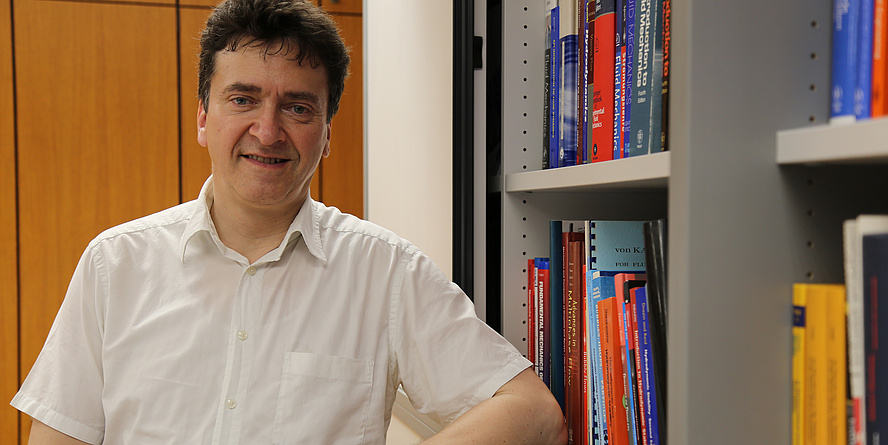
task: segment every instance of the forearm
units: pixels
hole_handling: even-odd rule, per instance
[[[528,368],[504,386],[491,398],[481,403],[465,413],[438,434],[424,442],[425,445],[470,443],[477,444],[565,444],[567,440],[567,431],[560,408],[543,383]]]

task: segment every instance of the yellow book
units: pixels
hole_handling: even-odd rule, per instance
[[[826,413],[828,405],[827,401],[828,383],[826,378],[827,358],[826,326],[828,313],[826,290],[821,284],[802,284],[798,286],[805,295],[806,300],[805,357],[804,420],[806,445],[829,445]]]
[[[846,338],[846,297],[844,285],[824,285],[827,299],[826,350],[827,365],[826,370],[827,394],[827,409],[826,413],[827,429],[827,443],[835,445],[847,445],[846,382],[846,351],[847,347]]]
[[[795,284],[793,288],[793,324],[792,331],[793,339],[792,362],[792,445],[805,445],[805,375],[806,357],[805,353],[806,321],[806,289],[804,284]]]

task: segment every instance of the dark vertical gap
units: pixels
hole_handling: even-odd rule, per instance
[[[9,25],[11,52],[13,119],[13,131],[14,183],[15,239],[16,265],[16,289],[15,302],[16,324],[16,353],[17,357],[16,376],[17,387],[22,380],[21,364],[22,360],[22,338],[21,321],[22,317],[20,301],[21,297],[21,236],[20,232],[21,222],[20,210],[19,167],[18,147],[19,147],[17,87],[17,77],[14,9],[13,0],[9,0]],[[23,429],[22,414],[18,413],[18,442],[19,444],[24,433]]]
[[[502,130],[501,126],[502,88],[502,16],[502,0],[487,0],[487,27],[486,116],[486,138],[485,145],[487,161],[486,178],[492,178],[502,175]],[[488,322],[502,334],[502,201],[503,197],[499,190],[487,192],[486,209],[486,237],[487,241],[486,252],[487,290],[486,288]],[[491,323],[494,318],[497,324]]]
[[[473,122],[474,93],[473,76],[474,0],[454,0],[453,35],[453,172],[453,237],[452,241],[453,259],[453,280],[473,300],[474,287],[473,271],[474,263],[473,238],[473,190],[474,186],[473,173],[474,131]]]
[[[177,80],[177,109],[178,131],[178,138],[177,142],[178,146],[178,193],[179,203],[185,202],[183,182],[184,180],[183,157],[183,145],[182,141],[183,129],[183,114],[182,109],[184,102],[182,85],[183,85],[182,57],[181,16],[180,1],[176,0],[175,10],[176,22],[176,58]]]

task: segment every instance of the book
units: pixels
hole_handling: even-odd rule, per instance
[[[623,378],[623,384],[625,396],[623,405],[626,410],[630,444],[636,445],[642,435],[642,431],[639,407],[636,394],[637,371],[635,356],[635,342],[636,328],[631,313],[632,303],[631,298],[633,289],[644,285],[645,277],[641,274],[620,273],[615,276],[615,286],[619,308],[619,320],[621,335],[620,341],[622,350]]]
[[[833,445],[847,445],[848,439],[847,419],[846,376],[846,352],[845,286],[840,284],[824,285],[827,300],[826,323],[826,358],[827,404],[826,408],[827,438],[826,443]]]
[[[658,416],[657,420],[660,443],[664,445],[667,441],[667,418],[666,414],[667,392],[667,327],[668,317],[667,274],[666,259],[668,250],[667,235],[667,222],[664,218],[644,223],[643,228],[645,247],[648,313],[651,348],[651,355],[654,390],[656,396],[653,400],[657,405],[653,411]]]
[[[595,408],[597,435],[601,443],[610,443],[609,439],[605,395],[606,391],[604,378],[601,336],[603,325],[599,311],[599,302],[615,297],[615,290],[613,282],[613,275],[604,274],[600,271],[592,270],[587,270],[587,285],[589,297],[587,301],[588,317],[590,327],[589,332],[590,354],[590,367],[593,375],[592,379],[593,385],[592,391]]]
[[[623,79],[625,75],[624,68],[625,44],[624,40],[625,34],[625,0],[615,0],[615,21],[614,76],[614,94],[613,98],[614,102],[613,139],[613,154],[612,159],[620,159],[622,151],[622,143],[623,101],[625,93]]]
[[[671,0],[662,0],[662,27],[663,49],[663,71],[661,83],[661,133],[660,137],[661,147],[660,151],[669,151],[669,146],[668,142],[669,120],[669,70],[671,37],[670,33],[671,13]]]
[[[564,307],[565,379],[565,411],[568,428],[568,435],[570,442],[576,445],[586,444],[588,426],[586,422],[588,407],[586,403],[585,370],[587,366],[584,337],[586,313],[583,293],[585,277],[583,263],[584,241],[573,235],[581,235],[570,231],[567,235],[567,253]]]
[[[827,319],[826,313],[827,309],[825,296],[822,287],[806,283],[796,283],[793,291],[803,293],[806,304],[806,333],[805,380],[804,399],[805,407],[804,434],[808,443],[812,445],[826,445],[825,441],[827,432],[826,415],[826,392],[828,384],[825,378],[826,356],[825,326]]]
[[[633,138],[627,157],[642,155],[660,151],[660,114],[662,91],[662,38],[658,19],[660,2],[656,0],[636,0],[635,25],[636,33],[634,81],[633,91],[634,91],[632,118],[629,128]]]
[[[854,90],[854,113],[856,120],[869,119],[871,115],[872,86],[873,76],[873,50],[874,0],[861,0],[859,4],[858,35],[856,78]]]
[[[559,1],[559,13],[560,17],[559,32],[561,67],[560,83],[561,88],[560,99],[560,135],[558,157],[558,167],[576,165],[577,139],[578,57],[577,0]]]
[[[559,160],[560,127],[561,83],[561,61],[560,28],[560,12],[558,0],[546,0],[546,14],[548,25],[548,46],[549,63],[548,67],[549,77],[549,111],[548,115],[549,125],[548,131],[549,137],[548,145],[549,149],[549,168],[555,168],[560,167]]]
[[[543,90],[543,134],[542,169],[546,169],[550,168],[550,145],[553,132],[551,115],[553,97],[551,87],[551,75],[552,53],[551,37],[552,33],[551,24],[551,8],[557,0],[545,0],[544,37],[545,41],[543,46],[544,50],[543,59],[544,57]]]
[[[855,118],[854,109],[854,90],[857,78],[857,41],[859,34],[858,27],[860,0],[833,0],[832,39],[831,84],[831,98],[830,123],[854,122]]]
[[[635,32],[636,0],[625,0],[625,14],[624,18],[625,34],[624,42],[625,50],[623,57],[623,70],[624,74],[623,89],[623,96],[621,118],[622,125],[621,148],[620,158],[628,157],[631,138],[631,111],[633,99],[634,58],[635,42]]]
[[[870,110],[870,114],[872,118],[880,117],[886,114],[885,106],[886,80],[888,61],[888,0],[874,0],[873,23],[872,72],[872,81]]]
[[[549,231],[550,247],[549,260],[549,330],[551,334],[549,339],[550,369],[551,389],[556,399],[565,411],[565,367],[564,320],[565,290],[567,260],[566,262],[568,242],[583,239],[582,230],[584,226],[582,220],[551,220]]]
[[[591,220],[589,224],[590,241],[588,246],[589,264],[590,269],[613,271],[645,271],[645,253],[643,227],[645,221],[605,220]]]
[[[583,152],[583,162],[587,163],[591,162],[591,143],[593,122],[592,115],[592,101],[594,90],[594,30],[595,12],[596,14],[595,0],[586,0],[586,55],[586,70],[585,101],[583,105],[585,109],[584,122],[585,127],[583,144],[582,148]]]
[[[550,363],[551,359],[549,350],[550,346],[549,311],[549,258],[535,258],[535,266],[537,273],[537,277],[536,290],[537,298],[536,302],[537,306],[536,313],[537,319],[536,324],[537,332],[536,336],[537,346],[536,348],[538,368],[538,374],[543,381],[551,388],[550,367]]]
[[[593,80],[591,150],[590,162],[598,162],[613,159],[614,91],[616,28],[615,0],[595,0],[595,15],[593,55]]]
[[[637,339],[638,343],[636,347],[639,356],[638,367],[640,374],[641,390],[639,403],[643,406],[642,410],[645,421],[645,431],[647,438],[644,445],[661,445],[661,441],[657,410],[657,389],[654,383],[653,346],[650,336],[649,309],[647,296],[648,284],[643,287],[635,289],[635,303],[637,330]]]
[[[862,237],[869,234],[888,233],[888,215],[861,215],[856,218],[844,221],[843,228],[844,268],[846,288],[847,312],[847,338],[849,393],[851,412],[849,429],[851,430],[851,443],[855,445],[865,445],[866,405],[865,401],[866,385],[866,358],[865,346],[864,303],[862,261]]]
[[[888,427],[884,413],[888,406],[888,385],[885,381],[884,376],[888,367],[888,354],[879,346],[888,340],[888,328],[888,312],[881,309],[888,305],[888,234],[871,234],[862,236],[862,255],[863,289],[865,301],[865,314],[864,318],[866,333],[864,337],[866,349],[867,378],[866,397],[866,432],[867,442],[872,445],[879,445],[882,432],[888,431]]]
[[[806,445],[806,417],[805,404],[806,396],[805,391],[806,385],[805,376],[806,354],[806,318],[807,294],[799,285],[793,285],[793,323],[792,334],[793,338],[792,365],[792,445]]]
[[[578,35],[577,42],[578,54],[577,77],[577,120],[576,159],[575,164],[579,165],[585,163],[587,154],[586,147],[586,129],[588,101],[588,77],[589,59],[588,34],[589,30],[588,13],[588,4],[587,0],[575,0],[577,3],[577,19]]]
[[[601,353],[602,372],[604,392],[604,398],[603,402],[606,414],[608,441],[609,445],[629,445],[629,434],[627,414],[623,404],[625,393],[622,378],[624,372],[621,357],[620,339],[621,335],[619,323],[618,302],[616,296],[610,296],[597,302],[599,323],[599,338]]]
[[[527,260],[526,277],[526,288],[527,330],[526,343],[527,349],[526,356],[533,365],[535,371],[538,372],[538,363],[536,351],[537,344],[536,340],[537,330],[536,326],[537,318],[536,312],[537,308],[536,282],[537,278],[537,271],[535,265],[535,261],[532,257]]]

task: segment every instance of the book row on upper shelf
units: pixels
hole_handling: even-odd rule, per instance
[[[888,0],[833,0],[831,79],[831,93],[830,122],[835,123],[850,122],[856,120],[880,117],[888,114],[888,98],[885,91],[888,86]]]
[[[661,221],[551,220],[549,230],[550,249],[547,257],[529,258],[527,264],[527,354],[539,376],[549,387],[563,408],[568,427],[569,443],[576,445],[641,443],[658,445],[666,443],[666,410],[667,314],[666,281],[666,221]]]
[[[544,97],[542,168],[546,169],[630,157],[668,150],[669,51],[670,43],[671,0],[546,0]]]
[[[792,445],[879,445],[882,432],[888,431],[888,373],[888,351],[878,345],[888,342],[888,257],[888,215],[862,215],[843,224],[845,283],[798,283],[793,286],[792,413]]]

